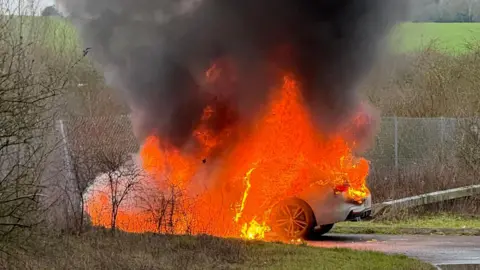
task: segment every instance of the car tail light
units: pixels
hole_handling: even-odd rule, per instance
[[[347,191],[348,191],[348,190],[350,186],[348,183],[346,183],[344,184],[335,186],[334,189],[335,194],[338,194],[343,193]]]

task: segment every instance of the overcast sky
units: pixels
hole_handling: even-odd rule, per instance
[[[25,1],[12,0],[2,1],[0,0],[0,7],[1,9],[0,14],[2,11],[6,12],[18,12],[18,8],[19,2],[22,7],[21,10],[22,13],[28,14],[30,13],[28,9],[32,3],[34,4],[35,12],[39,15],[44,8],[55,4],[55,0],[23,0]]]
[[[55,4],[55,0],[26,0],[22,1],[14,0],[10,0],[4,1],[0,0],[0,14],[3,13],[9,14],[13,13],[14,14],[20,12],[23,14],[31,14],[31,10],[29,10],[31,7],[32,2],[34,4],[35,12],[39,15],[44,8]],[[19,4],[21,8],[19,9]]]
[[[48,6],[55,5],[54,0],[38,0],[39,5],[39,9],[42,10],[46,7]]]

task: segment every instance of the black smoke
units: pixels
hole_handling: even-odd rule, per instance
[[[303,95],[319,127],[326,130],[333,130],[356,110],[360,102],[357,91],[357,85],[370,69],[376,58],[385,48],[385,36],[396,23],[404,19],[406,15],[408,0],[61,0],[57,0],[79,29],[86,47],[92,47],[92,56],[104,71],[108,83],[123,92],[136,116],[137,133],[140,138],[155,133],[178,146],[183,146],[191,136],[192,130],[200,120],[204,106],[214,101],[228,107],[236,116],[228,118],[247,120],[261,108],[270,89],[280,82],[279,71],[292,72],[302,85]],[[227,87],[212,90],[205,87],[205,72],[216,59],[227,59],[235,67],[234,76],[226,83]]]

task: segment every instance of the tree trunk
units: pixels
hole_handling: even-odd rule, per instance
[[[79,230],[79,234],[83,233],[84,225],[84,220],[85,204],[83,196],[83,194],[80,194],[80,202],[81,206],[80,213]]]
[[[111,228],[112,234],[115,234],[116,228],[116,222],[118,210],[118,207],[114,205],[112,205],[112,211],[111,224]]]
[[[175,193],[174,188],[172,188],[171,201],[171,205],[169,216],[169,225],[170,233],[174,234],[174,220],[175,204]]]

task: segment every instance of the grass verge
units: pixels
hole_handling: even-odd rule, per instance
[[[480,219],[472,217],[463,217],[444,214],[433,216],[414,217],[403,220],[391,220],[352,222],[336,224],[332,232],[335,233],[353,233],[376,234],[429,234],[452,235],[480,235]]]
[[[418,51],[434,42],[442,51],[451,54],[460,54],[469,52],[473,48],[469,47],[469,43],[478,42],[478,36],[480,32],[480,23],[405,23],[398,25],[391,35],[391,40],[392,46],[395,51],[404,53],[409,52]]]
[[[46,236],[37,238],[32,251],[21,251],[15,252],[15,261],[22,261],[13,265],[11,258],[0,263],[10,269],[435,269],[430,265],[402,255],[387,255],[377,252],[319,248],[309,247],[305,245],[288,245],[277,243],[254,242],[231,239],[224,239],[205,236],[172,236],[145,234],[125,234],[121,233],[114,237],[108,233],[96,231],[79,236],[66,235]]]

